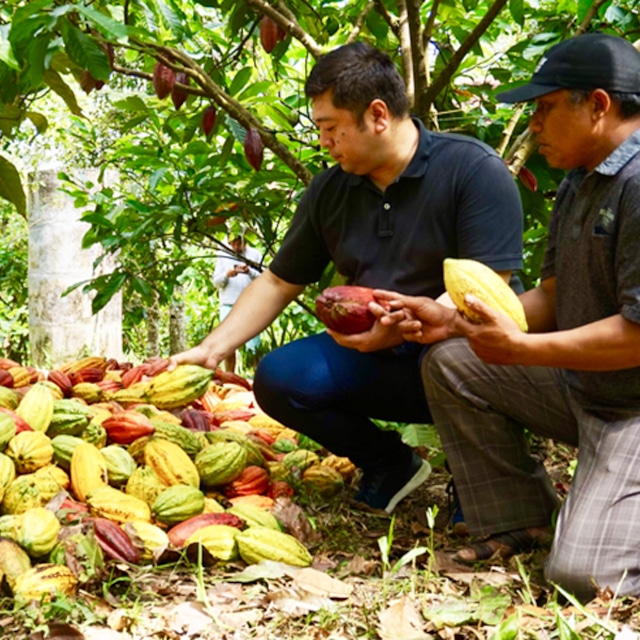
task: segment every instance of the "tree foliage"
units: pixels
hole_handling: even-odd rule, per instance
[[[26,213],[26,199],[18,171],[7,152],[9,142],[30,124],[39,135],[48,135],[49,115],[41,109],[43,95],[54,92],[71,112],[76,162],[121,172],[118,187],[75,183],[70,171],[67,186],[91,227],[84,244],[100,243],[106,252],[119,254],[117,271],[81,285],[95,292],[94,311],[99,309],[120,289],[146,302],[171,300],[175,286],[210,262],[212,253],[223,244],[227,230],[240,223],[263,250],[265,263],[278,245],[301,191],[325,163],[302,90],[307,71],[324,51],[361,38],[390,53],[404,76],[414,111],[430,128],[462,132],[478,137],[500,151],[516,177],[524,163],[537,179],[538,191],[521,189],[526,210],[527,284],[535,281],[551,202],[561,174],[552,171],[535,155],[526,134],[526,112],[496,103],[495,92],[530,76],[542,51],[555,42],[581,31],[599,29],[634,39],[639,26],[635,3],[598,0],[315,0],[75,0],[7,0],[0,8],[0,193],[21,215]],[[173,90],[161,99],[154,74],[161,68],[172,77]],[[100,106],[100,117],[89,121],[82,107],[85,93]],[[248,131],[254,151],[245,150]]]

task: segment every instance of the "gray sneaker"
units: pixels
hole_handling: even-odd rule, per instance
[[[366,473],[363,476],[359,490],[355,497],[355,501],[365,504],[374,509],[381,509],[391,514],[399,502],[426,481],[432,471],[429,463],[414,452],[409,467],[400,469],[395,468]]]

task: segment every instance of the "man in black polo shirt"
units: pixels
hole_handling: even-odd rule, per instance
[[[390,57],[362,42],[342,47],[320,58],[305,84],[322,144],[337,164],[315,177],[303,197],[282,246],[267,270],[246,289],[227,318],[198,346],[174,357],[174,362],[193,362],[214,368],[227,354],[264,329],[309,283],[317,281],[331,261],[347,283],[437,298],[444,295],[442,264],[445,257],[476,258],[508,277],[521,266],[522,214],[518,191],[503,161],[487,145],[469,137],[429,132],[418,119],[410,117],[404,83]],[[349,457],[364,472],[356,500],[373,508],[393,511],[398,502],[426,480],[431,468],[392,431],[380,430],[371,419],[407,423],[427,423],[432,420],[420,380],[421,345],[405,342],[398,328],[377,322],[369,332],[350,336],[327,332],[291,342],[264,357],[255,375],[254,390],[259,405],[275,419],[315,440],[336,455]]]

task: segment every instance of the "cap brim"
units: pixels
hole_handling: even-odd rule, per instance
[[[503,92],[496,95],[497,100],[506,103],[514,103],[531,101],[541,96],[561,89],[562,87],[555,85],[546,85],[533,83],[529,83],[508,91]]]

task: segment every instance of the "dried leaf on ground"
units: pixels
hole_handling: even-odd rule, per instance
[[[381,611],[379,618],[379,634],[382,640],[426,640],[432,638],[432,636],[424,632],[424,627],[423,620],[409,597],[404,596],[390,604],[387,608]]]
[[[293,581],[296,586],[312,594],[332,598],[342,599],[350,596],[353,590],[353,586],[345,583],[324,573],[312,568],[303,568],[294,576]]]
[[[287,532],[295,537],[304,544],[310,544],[316,542],[320,539],[320,534],[314,530],[305,512],[300,506],[296,504],[288,497],[281,497],[276,499],[275,503],[271,510],[273,514],[283,525]]]

